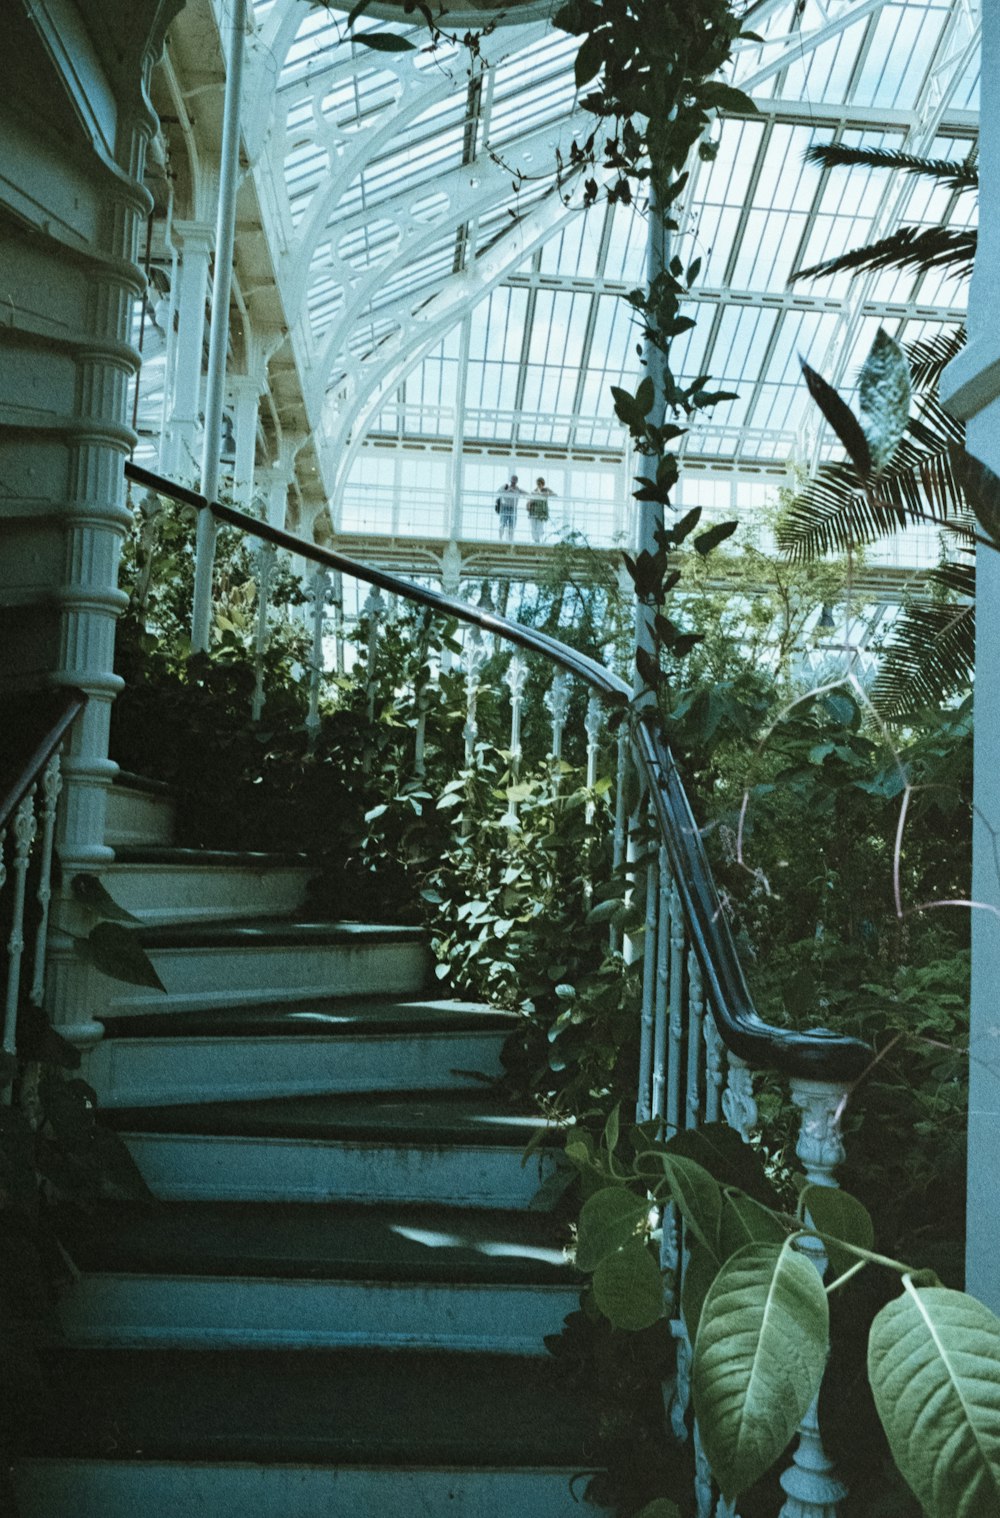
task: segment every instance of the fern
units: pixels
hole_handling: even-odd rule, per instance
[[[909,606],[896,622],[891,640],[887,643],[871,694],[874,702],[886,718],[899,720],[929,706],[937,706],[972,687],[975,657],[975,566],[972,562],[946,564],[928,574],[928,581],[963,599],[959,601],[920,602]]]
[[[814,144],[804,154],[806,161],[827,168],[842,166],[865,166],[873,168],[885,168],[932,178],[944,186],[961,192],[978,188],[979,180],[978,169],[973,162],[957,163],[950,160],[927,158],[892,149],[850,147],[840,143]]]
[[[977,246],[977,231],[937,227],[926,228],[903,226],[890,235],[867,246],[855,249],[797,272],[791,276],[790,283],[845,271],[860,272],[886,268],[913,269],[924,274],[935,268],[949,268],[958,276],[965,277],[971,274]]]

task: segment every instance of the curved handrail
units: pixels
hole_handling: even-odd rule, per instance
[[[9,735],[8,744],[0,762],[0,830],[5,826],[32,785],[37,781],[71,725],[87,702],[87,695],[73,686],[37,692],[16,693],[0,703],[0,716],[5,734]]]
[[[711,997],[720,1034],[728,1049],[756,1069],[771,1068],[793,1077],[843,1082],[857,1078],[871,1061],[871,1049],[861,1041],[823,1029],[801,1033],[767,1024],[758,1014],[745,979],[728,921],[719,897],[701,835],[655,709],[645,708],[633,713],[633,737],[648,783],[653,808]],[[624,708],[633,694],[626,682],[593,659],[544,632],[523,625],[313,543],[216,502],[127,461],[124,472],[129,479],[199,510],[209,509],[214,517],[273,545],[498,636],[527,651],[537,653],[583,681],[610,704]]]

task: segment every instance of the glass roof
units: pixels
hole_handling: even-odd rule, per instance
[[[431,48],[422,27],[364,16],[354,32],[395,32],[416,44],[413,52],[372,51],[350,36],[344,12],[290,0],[253,0],[251,49],[271,87],[253,102],[268,127],[255,172],[261,213],[308,413],[319,420],[318,454],[337,517],[372,448],[406,443],[422,453],[414,474],[444,496],[443,449],[483,460],[482,490],[488,498],[508,460],[538,458],[585,472],[598,497],[627,444],[608,392],[640,378],[635,312],[620,298],[643,278],[646,232],[643,208],[598,203],[584,212],[578,180],[559,177],[557,156],[594,124],[577,106],[573,70],[577,42],[537,18],[502,26],[483,38],[481,65],[451,43]],[[743,44],[730,74],[759,106],[754,117],[725,116],[712,126],[715,158],[693,155],[674,246],[684,261],[703,260],[691,307],[696,327],[674,346],[675,368],[683,375],[706,374],[739,397],[699,419],[681,445],[689,468],[704,478],[778,478],[791,458],[819,457],[826,447],[799,375],[799,354],[847,392],[879,324],[905,342],[962,319],[966,290],[953,277],[888,273],[788,283],[793,271],[885,235],[901,223],[967,225],[976,215],[976,201],[913,177],[860,169],[822,170],[803,161],[808,147],[833,141],[964,159],[975,149],[978,114],[978,26],[971,0],[759,0],[751,23],[763,42]]]

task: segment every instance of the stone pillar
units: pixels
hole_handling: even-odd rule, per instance
[[[997,1204],[997,1181],[1000,1174],[1000,1019],[996,989],[1000,981],[1000,882],[997,865],[997,838],[1000,831],[1000,631],[1000,551],[980,546],[977,551],[973,854],[971,923],[972,963],[969,1093],[966,1289],[1000,1313],[1000,1208]],[[982,8],[983,41],[980,156],[979,239],[969,303],[969,344],[944,373],[940,394],[947,408],[966,421],[968,451],[1000,476],[1000,333],[995,316],[1000,302],[1000,73],[1000,0],[986,0]],[[1000,538],[1000,504],[994,504],[996,537]]]
[[[177,327],[174,364],[174,387],[169,419],[169,441],[165,455],[167,477],[185,482],[195,481],[199,474],[201,416],[206,306],[209,270],[214,234],[210,224],[193,221],[174,221],[173,235],[179,254],[177,301]]]

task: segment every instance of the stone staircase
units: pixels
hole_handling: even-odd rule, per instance
[[[577,1284],[551,1217],[529,1206],[552,1161],[521,1158],[538,1119],[505,1106],[482,1077],[496,1075],[510,1019],[492,1009],[427,994],[428,954],[417,929],[314,921],[301,914],[308,874],[300,861],[255,855],[201,854],[172,847],[171,799],[159,788],[133,782],[115,787],[109,836],[118,857],[101,881],[143,923],[142,938],[167,993],[106,981],[106,1039],[90,1054],[87,1074],[152,1189],[156,1202],[111,1204],[63,1220],[63,1242],[82,1274],[59,1304],[66,1341],[49,1354],[53,1404],[16,1479],[21,1518],[155,1518],[201,1512],[216,1518],[409,1518],[415,1513],[474,1518],[559,1518],[580,1513],[589,1438],[576,1393],[559,1382],[542,1342],[577,1305]]]

